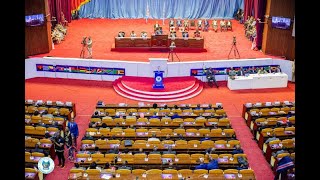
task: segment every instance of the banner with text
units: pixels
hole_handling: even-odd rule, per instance
[[[36,64],[36,70],[39,71],[54,72],[73,73],[93,74],[100,75],[115,75],[124,76],[125,74],[125,69],[123,68],[115,68],[99,67],[81,66],[61,65],[40,64],[39,64]]]
[[[213,71],[215,75],[227,75],[231,68],[232,67],[223,67],[221,68],[211,68]],[[249,69],[255,70],[260,68],[263,67],[264,69],[273,68],[277,67],[279,65],[263,65],[259,66],[242,66],[243,70],[246,71]],[[206,68],[202,68],[192,69],[190,71],[190,76],[204,76],[206,75],[204,71],[207,67]],[[241,67],[234,67],[232,68],[236,71],[240,70]]]

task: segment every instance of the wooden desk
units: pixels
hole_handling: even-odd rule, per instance
[[[253,126],[252,122],[253,124],[255,121],[255,119],[262,118],[274,118],[285,117],[288,115],[285,113],[286,114],[282,113],[273,113],[271,111],[269,115],[262,115],[258,116],[252,115],[249,113],[248,112],[248,117],[246,121],[247,126],[250,128],[250,126]],[[295,112],[293,111],[289,111],[293,114],[291,115],[295,115]]]
[[[115,46],[116,48],[123,47],[150,47],[151,45],[151,38],[149,37],[144,38],[140,37],[115,37]]]
[[[168,36],[169,35],[152,35],[151,38],[151,47],[169,47]]]
[[[177,48],[202,48],[203,50],[204,46],[204,38],[190,38],[184,39],[186,38],[176,37],[178,38],[174,38],[174,40],[171,38],[169,38],[169,43],[170,45],[172,41],[174,41]]]

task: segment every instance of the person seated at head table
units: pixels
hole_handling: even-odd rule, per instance
[[[154,30],[157,30],[160,26],[158,23],[158,21],[156,21],[156,24],[154,26]]]
[[[157,28],[155,32],[156,35],[161,35],[162,34],[162,30],[159,28]]]
[[[141,33],[141,37],[145,37],[143,38],[147,37],[147,32],[143,31]]]
[[[177,37],[176,33],[177,32],[174,31],[170,32],[170,37]]]
[[[212,23],[213,29],[216,33],[218,29],[217,20],[214,19]]]
[[[232,24],[230,20],[228,20],[227,23],[227,28],[231,28],[232,30]]]
[[[200,18],[197,23],[198,29],[201,29],[202,27],[202,20]]]
[[[174,19],[170,19],[169,26],[170,27],[174,27]]]
[[[204,21],[204,26],[203,31],[208,31],[210,24],[209,26],[209,22],[206,18]]]
[[[226,28],[226,23],[224,19],[223,18],[220,22],[220,27],[221,31],[224,30],[226,30],[227,26]]]
[[[243,71],[243,67],[239,67],[241,68],[237,71],[237,76],[244,76],[245,74],[244,69]]]
[[[183,33],[182,31],[182,37],[184,38],[188,38],[189,36],[189,35],[188,31],[184,31]]]
[[[189,23],[188,19],[185,19],[184,22],[184,26],[186,30],[187,28],[187,31],[189,27]]]
[[[180,27],[182,26],[182,23],[180,19],[177,19],[176,24],[179,28]]]
[[[201,37],[199,29],[198,31],[197,29],[194,33],[194,38],[200,38]]]
[[[136,37],[136,35],[134,31],[132,31],[130,35],[130,37]]]
[[[118,33],[118,37],[125,37],[125,32],[121,31]]]

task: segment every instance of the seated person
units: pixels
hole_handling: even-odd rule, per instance
[[[184,38],[188,38],[189,36],[188,31],[184,31],[183,33],[182,31],[182,37]]]
[[[228,20],[227,23],[227,29],[233,30],[232,29],[232,24],[230,20]]]
[[[208,31],[210,24],[209,26],[209,22],[206,18],[204,21],[204,26],[203,31]]]
[[[170,36],[168,37],[173,37],[173,38],[177,37],[176,33],[177,32],[173,31],[171,33],[170,31]]]
[[[168,150],[167,151],[163,151],[163,154],[177,154],[175,153],[177,152],[172,150],[172,146],[168,146]]]
[[[235,77],[237,74],[235,70],[234,71],[233,67],[231,67],[228,74],[231,79],[235,79]]]
[[[209,155],[210,160],[208,164],[207,165],[207,170],[218,169],[219,169],[218,160],[214,159]]]
[[[245,74],[244,69],[243,71],[243,67],[239,67],[241,68],[237,71],[237,76],[244,76]]]
[[[262,66],[258,71],[257,73],[260,74],[267,74],[268,73]]]
[[[174,21],[175,20],[171,19],[170,18],[169,27],[174,27]]]
[[[186,20],[184,20],[184,26],[185,30],[189,30],[189,22],[186,18]]]
[[[178,27],[182,27],[182,23],[180,19],[177,19],[176,24]]]
[[[198,29],[202,29],[202,20],[200,18],[197,23],[197,25]]]
[[[227,28],[226,23],[224,19],[223,18],[220,22],[220,30],[222,31],[223,30],[227,30]]]
[[[86,132],[85,136],[80,140],[94,140],[94,138],[88,133],[90,132]]]
[[[132,31],[130,35],[130,37],[136,37],[136,35],[134,31]]]
[[[161,154],[161,152],[159,151],[157,151],[157,146],[154,146],[153,151],[152,151],[148,154]]]
[[[125,32],[121,31],[118,33],[118,37],[125,37]]]
[[[212,23],[213,29],[216,33],[218,29],[217,20],[214,19]]]
[[[246,73],[244,74],[255,74],[254,67],[250,68],[252,67],[247,68],[244,72]]]
[[[158,21],[156,21],[156,24],[154,26],[154,31],[156,31],[160,26],[158,23]]]
[[[197,159],[197,161],[196,162],[200,164],[196,166],[195,165],[195,170],[198,169],[207,169],[207,164],[204,163],[204,159]]]
[[[147,36],[147,32],[143,31],[141,33],[141,37],[146,38]]]
[[[174,119],[177,118],[181,118],[181,116],[179,116],[177,112],[170,118]]]
[[[240,145],[236,145],[235,148],[236,149],[232,151],[232,154],[243,154],[243,150],[242,150]]]
[[[157,28],[155,32],[156,35],[161,35],[162,33],[162,29],[161,28]]]
[[[114,146],[113,149],[111,149],[106,153],[111,154],[118,154],[119,152],[119,146]]]
[[[79,169],[86,170],[86,168],[82,167],[81,168],[79,163],[74,163],[74,167],[70,168],[73,169]]]
[[[150,116],[150,119],[155,118],[159,118],[159,116],[157,116],[157,112],[154,112],[152,116]]]
[[[197,29],[194,33],[194,38],[200,38],[201,37],[199,29],[198,31]]]

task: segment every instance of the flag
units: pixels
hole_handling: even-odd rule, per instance
[[[146,17],[149,18],[150,14],[149,7],[149,5],[147,1],[146,13]]]
[[[36,65],[37,71],[42,71],[43,67],[43,65]]]

